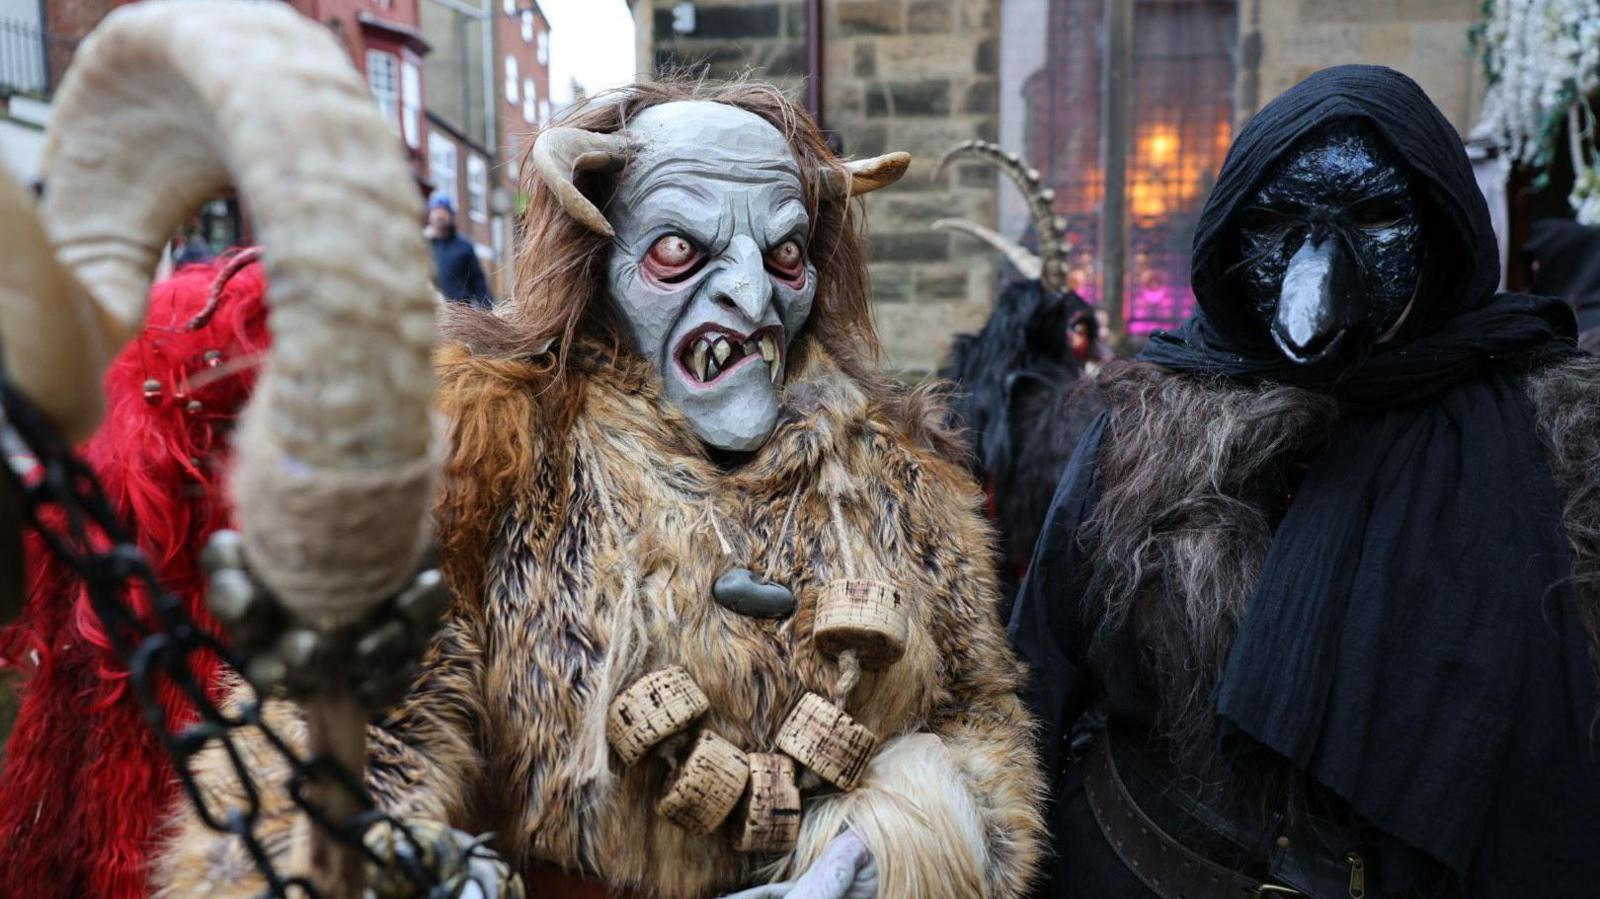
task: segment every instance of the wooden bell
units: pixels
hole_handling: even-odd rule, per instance
[[[657,812],[679,826],[696,833],[709,834],[725,820],[739,802],[749,776],[749,767],[744,753],[730,742],[708,730],[702,730],[685,760],[677,769],[657,805]]]
[[[674,666],[652,672],[641,678],[617,696],[608,709],[607,738],[613,748],[626,764],[634,764],[653,746],[667,738],[684,731],[710,707],[708,699],[683,668]]]
[[[782,726],[777,737],[778,748],[825,780],[846,791],[853,789],[858,783],[877,746],[877,736],[858,723],[842,710],[817,694],[809,692],[803,695]]]
[[[824,654],[834,657],[847,650],[854,650],[865,668],[880,668],[893,664],[904,652],[909,632],[909,620],[898,591],[887,583],[860,579],[841,579],[829,582],[823,587],[816,604],[813,632],[815,644]]]
[[[780,753],[752,753],[747,756],[749,768],[749,784],[744,805],[743,816],[734,847],[740,852],[777,854],[790,851],[797,844],[802,816],[801,796],[795,778],[796,769],[793,759]]]

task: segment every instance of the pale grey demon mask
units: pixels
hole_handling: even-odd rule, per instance
[[[765,119],[726,103],[682,100],[646,108],[629,122],[626,135],[603,135],[558,128],[541,137],[533,161],[576,219],[613,237],[607,277],[610,297],[629,330],[636,350],[658,368],[665,396],[683,412],[696,433],[707,445],[724,451],[751,452],[764,444],[776,426],[790,348],[811,314],[818,279],[808,244],[812,225],[805,201],[805,181],[786,137]],[[573,168],[613,169],[626,165],[603,217],[579,194],[568,204]],[[895,154],[847,166],[856,193],[892,182],[904,171],[908,156]]]
[[[707,102],[682,102],[649,107],[630,123],[630,132],[640,145],[606,212],[616,232],[609,268],[610,294],[631,329],[637,350],[659,368],[666,396],[682,410],[705,443],[724,450],[749,451],[762,445],[775,427],[788,346],[809,317],[816,290],[816,272],[806,253],[810,224],[800,172],[783,134],[760,117],[732,106]]]

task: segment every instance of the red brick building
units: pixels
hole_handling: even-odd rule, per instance
[[[291,0],[291,5],[302,14],[328,27],[345,47],[354,65],[366,78],[377,105],[401,137],[418,178],[420,188],[427,190],[428,168],[426,164],[423,72],[423,60],[431,48],[420,32],[420,0]]]
[[[495,22],[495,42],[498,52],[499,75],[498,82],[500,132],[497,147],[504,162],[502,178],[515,191],[515,168],[527,135],[547,121],[551,114],[549,54],[550,25],[536,0],[496,0],[499,6]]]

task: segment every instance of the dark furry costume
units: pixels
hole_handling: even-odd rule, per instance
[[[1305,858],[1332,869],[1310,878],[1312,896],[1346,895],[1344,861],[1365,857],[1365,896],[1588,896],[1600,877],[1600,771],[1591,730],[1598,708],[1593,656],[1600,561],[1596,421],[1600,419],[1600,366],[1573,353],[1573,316],[1557,301],[1493,294],[1499,266],[1486,211],[1454,132],[1410,79],[1383,68],[1341,67],[1315,76],[1268,106],[1238,137],[1196,234],[1194,286],[1202,311],[1179,333],[1157,337],[1141,362],[1112,366],[1098,381],[1109,407],[1070,462],[1011,623],[1012,639],[1035,669],[1029,702],[1044,721],[1044,753],[1057,778],[1052,820],[1057,857],[1045,895],[1167,896],[1185,885],[1156,886],[1121,861],[1085,802],[1085,772],[1065,743],[1109,738],[1128,791],[1157,826],[1194,851],[1257,882],[1284,883]],[[1278,157],[1319,124],[1353,116],[1372,124],[1425,182],[1440,224],[1430,249],[1453,261],[1445,283],[1425,283],[1404,329],[1348,367],[1284,362],[1243,315],[1225,270],[1237,207]],[[1301,833],[1329,836],[1323,845],[1305,845]]]
[[[164,748],[143,719],[139,704],[79,581],[31,535],[28,602],[22,620],[0,634],[0,660],[27,673],[19,718],[8,744],[0,780],[0,897],[7,899],[144,899],[149,893],[147,870],[164,806],[176,796],[176,780]],[[189,616],[208,622],[197,552],[209,536],[232,520],[226,492],[227,436],[255,381],[254,357],[268,345],[263,270],[253,264],[229,278],[214,315],[195,331],[185,327],[204,309],[221,263],[189,266],[151,289],[148,323],[141,335],[120,353],[106,374],[107,419],[80,451],[165,585],[184,600]],[[174,727],[187,725],[193,707],[169,684],[157,695]],[[216,676],[216,660],[198,656],[194,661],[203,682]],[[136,609],[147,612],[147,597],[137,590],[129,596]],[[161,385],[155,397],[146,396],[147,379]]]
[[[1037,858],[1039,782],[1018,689],[1023,674],[993,617],[996,591],[981,497],[941,429],[942,410],[922,396],[860,384],[812,343],[789,380],[777,433],[738,469],[719,468],[642,360],[583,346],[572,351],[586,389],[581,413],[559,441],[545,441],[549,357],[497,354],[454,343],[440,352],[441,408],[453,424],[453,447],[439,513],[445,571],[459,599],[409,698],[369,733],[369,782],[384,807],[477,832],[494,831],[503,856],[526,874],[550,864],[599,877],[613,891],[665,899],[704,899],[784,870],[803,871],[847,821],[877,857],[883,899],[1013,897],[1023,893]],[[799,848],[778,858],[736,853],[723,833],[704,836],[681,829],[653,811],[668,771],[658,765],[618,766],[607,747],[604,712],[615,694],[646,672],[674,663],[689,670],[711,700],[710,724],[742,746],[766,746],[802,690],[829,691],[840,672],[809,645],[817,587],[841,574],[841,538],[865,570],[898,584],[915,611],[906,656],[892,667],[863,674],[857,718],[885,739],[860,788],[808,799]],[[262,889],[241,846],[209,831],[185,810],[178,837],[162,863],[163,896],[252,896]],[[793,587],[800,603],[794,617],[776,622],[735,615],[708,600],[711,582],[727,565],[719,540],[750,549],[751,561]],[[284,796],[273,793],[262,826],[269,845],[286,852],[297,819]],[[224,793],[234,789],[214,754],[201,780]],[[283,721],[294,713],[280,703],[270,713]],[[267,770],[263,782],[281,783],[285,772]]]
[[[1075,292],[1056,293],[1036,280],[1016,280],[1005,285],[987,322],[979,333],[957,335],[940,376],[953,384],[952,424],[966,433],[973,471],[989,492],[990,511],[999,528],[1002,559],[1003,613],[1009,613],[1009,601],[1030,558],[1052,494],[1068,458],[1101,407],[1093,397],[1076,390],[1085,372],[1069,350],[1066,336],[1073,320],[1093,311]]]

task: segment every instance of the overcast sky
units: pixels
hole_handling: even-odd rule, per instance
[[[571,100],[570,81],[576,79],[590,94],[633,81],[635,61],[634,26],[627,0],[538,0],[551,25],[551,84],[553,99],[559,103]]]

